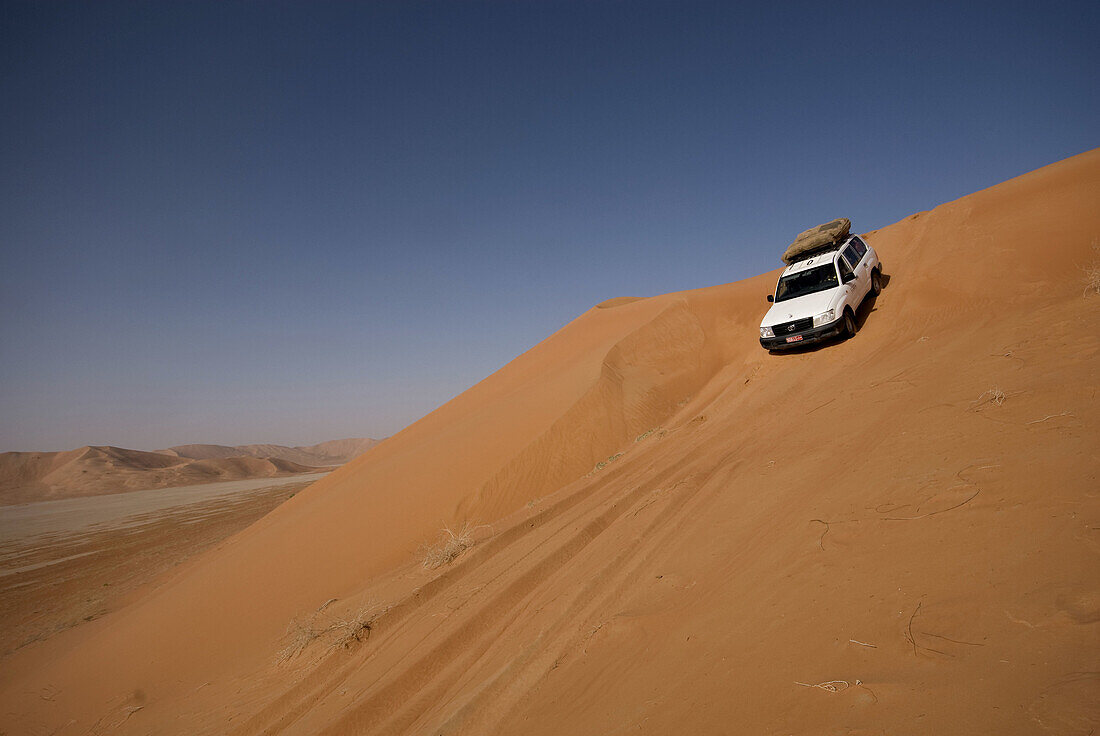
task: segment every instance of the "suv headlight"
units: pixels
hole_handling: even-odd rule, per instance
[[[761,338],[770,338],[774,337],[774,333],[772,327],[760,327],[760,334]]]
[[[813,321],[813,326],[815,327],[830,323],[835,319],[835,309],[831,309],[827,311],[814,316]]]

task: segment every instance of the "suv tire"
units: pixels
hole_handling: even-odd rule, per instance
[[[854,315],[850,309],[846,309],[843,316],[844,321],[842,330],[842,334],[846,340],[852,337],[856,334],[856,325]]]
[[[871,272],[871,280],[869,294],[873,297],[877,297],[881,292],[882,288],[880,271],[876,269]]]

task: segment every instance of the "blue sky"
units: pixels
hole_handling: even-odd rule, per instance
[[[466,2],[392,3],[0,3],[0,450],[62,450],[88,443],[152,449],[185,442],[299,444],[346,436],[387,436],[467,388],[599,301],[619,295],[648,295],[733,281],[777,267],[779,254],[797,231],[843,214],[863,232],[1099,145],[1098,12],[1096,3],[922,3]]]

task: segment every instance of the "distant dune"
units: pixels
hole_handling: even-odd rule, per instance
[[[174,454],[180,457],[200,460],[225,458],[243,456],[284,460],[305,465],[320,467],[342,465],[378,444],[380,440],[369,438],[350,438],[329,441],[310,446],[298,446],[292,447],[269,444],[230,446],[199,444],[175,446],[161,452]]]
[[[225,543],[133,594],[129,606],[20,649],[2,662],[0,730],[15,733],[386,735],[823,734],[1090,734],[1100,725],[1097,627],[1100,623],[1100,463],[1100,296],[1085,281],[1100,264],[1100,149],[1051,165],[867,234],[890,278],[882,294],[862,310],[854,339],[798,353],[770,356],[758,344],[758,326],[779,269],[743,281],[595,307],[459,396],[304,490]],[[453,550],[425,567],[424,544]],[[814,223],[790,222],[791,235]]]
[[[277,445],[252,445],[237,447],[213,445],[188,445],[152,452],[133,450],[110,446],[85,446],[72,451],[39,453],[13,452],[0,454],[0,505],[12,504],[222,481],[275,477],[312,472],[342,464],[378,443],[370,438],[355,438],[326,442],[306,447],[285,447]]]

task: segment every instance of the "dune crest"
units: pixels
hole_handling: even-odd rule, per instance
[[[613,308],[634,302],[642,299],[645,297],[635,297],[626,296],[622,297],[617,297],[605,300],[596,305],[596,308],[601,309],[608,309]]]
[[[497,519],[530,501],[571,482],[606,461],[629,441],[665,422],[709,380],[721,365],[715,346],[707,344],[705,330],[686,299],[678,299],[610,347],[601,364],[599,378],[565,413],[486,482],[469,503],[462,506],[459,517]]]
[[[1089,531],[1100,524],[1095,484],[1100,408],[1095,389],[1100,342],[1100,299],[1082,294],[1083,269],[1100,256],[1100,150],[1076,156],[870,233],[890,279],[881,297],[863,310],[855,339],[808,352],[772,357],[759,348],[756,329],[776,274],[590,310],[488,378],[316,484],[118,612],[13,654],[0,675],[0,719],[6,730],[81,733],[108,722],[120,733],[410,734],[799,733],[1042,733],[1049,722],[1063,733],[1088,733],[1097,717],[1087,698],[1096,651],[1097,546]],[[417,549],[464,521],[476,525],[471,547],[436,569],[425,569]]]
[[[269,444],[257,444],[234,446],[195,444],[176,446],[158,452],[170,453],[182,457],[197,459],[216,459],[243,456],[284,460],[303,465],[318,467],[334,466],[343,464],[378,444],[380,440],[369,438],[350,438],[339,440],[332,440],[310,446],[288,446]]]

